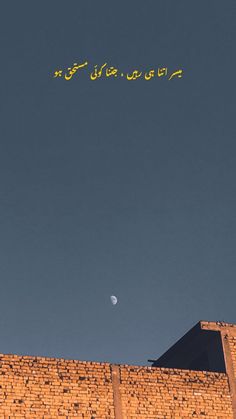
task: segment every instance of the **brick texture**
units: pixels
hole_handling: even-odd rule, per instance
[[[149,368],[131,367],[121,367],[121,393],[122,405],[125,418],[158,418],[162,419],[167,418],[218,418],[232,418],[232,408],[227,379],[226,374],[218,373],[196,372],[191,371],[162,368]]]
[[[124,365],[118,366],[119,372],[119,386],[114,389],[111,364],[105,363],[83,362],[58,359],[10,355],[0,355],[0,418],[7,418],[84,418],[93,419],[108,418],[115,418],[114,399],[114,391],[119,392],[118,398],[123,418],[169,418],[188,418],[192,417],[207,418],[233,418],[230,393],[226,374],[220,373],[199,372],[164,368],[141,367]]]
[[[0,418],[42,418],[46,419],[53,418],[109,418],[114,419],[113,394],[110,365],[104,363],[82,362],[48,358],[8,355],[0,355]]]
[[[236,327],[202,322],[201,327],[210,330],[220,331],[227,342],[225,353],[225,362],[229,364],[224,373],[153,367],[144,367],[128,365],[114,365],[107,363],[85,362],[52,358],[10,355],[0,355],[0,418],[40,418],[44,419],[55,418],[120,419],[159,419],[210,418],[235,419],[234,400],[234,390],[236,371]]]

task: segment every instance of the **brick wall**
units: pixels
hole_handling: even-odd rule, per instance
[[[113,395],[110,366],[109,364],[101,363],[72,361],[60,359],[6,355],[0,355],[0,418],[13,418],[17,417],[26,418],[78,418],[114,418]]]
[[[227,336],[229,344],[229,347],[232,359],[232,363],[234,375],[236,378],[236,337],[234,336]]]
[[[212,418],[233,419],[233,413],[227,375],[222,373],[216,373],[148,367],[141,367],[124,365],[116,366],[106,363],[84,362],[50,358],[9,355],[0,355],[0,418],[50,418],[123,419],[140,418],[153,419]]]
[[[236,419],[236,325],[231,323],[219,322],[212,322],[202,321],[200,322],[202,330],[207,330],[220,332],[225,363],[226,371],[229,383],[229,387],[232,401],[233,418]]]
[[[212,373],[181,370],[162,368],[145,368],[126,366],[122,366],[120,370],[121,380],[121,395],[124,418],[158,418],[162,419],[167,418],[211,418],[233,418],[231,399],[229,392],[227,377],[221,373]]]

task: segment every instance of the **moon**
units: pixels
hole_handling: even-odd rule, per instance
[[[118,301],[117,297],[113,295],[111,295],[110,298],[112,305],[116,305]]]

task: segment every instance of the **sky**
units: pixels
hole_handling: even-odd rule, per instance
[[[0,27],[1,34],[0,125],[0,319],[1,353],[45,356],[141,365],[147,365],[147,359],[156,359],[199,320],[236,322],[235,302],[236,284],[236,164],[235,81],[236,5],[234,0],[188,1],[133,0],[127,1],[35,1],[1,2]],[[149,80],[107,77],[91,80],[90,74],[104,63],[126,73],[167,67],[169,74],[179,69],[183,70],[182,78],[155,77]],[[69,80],[53,76],[56,69],[65,71],[77,62],[89,63]],[[110,295],[118,296],[118,304],[111,305]]]

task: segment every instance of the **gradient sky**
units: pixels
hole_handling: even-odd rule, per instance
[[[148,359],[158,357],[200,319],[236,322],[235,300],[236,286],[236,138],[235,93],[236,1],[162,1],[158,0],[134,1],[23,1],[1,3],[1,60],[0,189],[0,319],[1,353],[26,354],[145,365]],[[128,81],[122,78],[91,81],[88,75],[95,65],[105,62],[127,71],[139,68],[143,70],[165,66],[173,70],[180,68],[184,70],[183,79],[160,79]],[[54,70],[88,60],[88,70],[76,75],[70,82],[53,78]],[[113,307],[109,298],[111,294],[116,294],[120,302]]]

